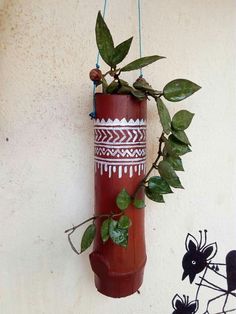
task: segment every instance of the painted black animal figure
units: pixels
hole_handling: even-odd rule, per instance
[[[197,312],[199,305],[198,300],[196,300],[189,302],[189,297],[184,295],[183,294],[183,298],[181,298],[177,293],[172,300],[172,305],[174,309],[174,312],[171,314],[193,314]]]
[[[182,278],[183,281],[188,275],[191,284],[194,280],[196,275],[206,269],[212,258],[216,255],[217,251],[217,243],[215,242],[207,245],[207,232],[208,231],[204,230],[204,240],[203,238],[202,231],[200,231],[200,241],[198,242],[196,238],[190,234],[187,235],[185,242],[185,247],[187,251],[183,258],[182,264],[184,271]]]
[[[209,314],[209,307],[210,303],[217,299],[225,296],[225,300],[222,309],[222,311],[217,314],[236,311],[236,308],[226,311],[226,307],[229,296],[236,297],[236,293],[234,292],[236,289],[236,250],[231,251],[226,255],[226,264],[220,263],[212,263],[212,258],[216,255],[217,251],[217,246],[216,242],[207,245],[207,232],[208,231],[204,230],[204,240],[201,230],[200,233],[200,241],[198,242],[195,237],[190,234],[187,235],[185,242],[186,249],[187,251],[183,257],[182,264],[184,271],[182,278],[183,281],[188,275],[191,284],[194,280],[196,275],[204,271],[202,276],[199,276],[200,280],[200,283],[196,283],[198,287],[196,295],[196,299],[197,299],[201,287],[206,287],[222,293],[211,299],[207,303],[206,312],[205,310],[204,314]],[[226,281],[227,285],[227,288],[222,288],[213,283],[209,281],[205,278],[208,269],[212,271],[219,276],[223,277]],[[226,276],[219,272],[219,266],[226,266]]]

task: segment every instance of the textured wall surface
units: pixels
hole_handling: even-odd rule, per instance
[[[224,261],[225,254],[231,249],[236,248],[236,201],[235,186],[236,164],[235,160],[236,72],[236,5],[235,0],[176,0],[142,1],[143,13],[143,50],[146,55],[158,53],[167,57],[144,70],[145,78],[159,90],[170,80],[180,77],[188,78],[202,86],[202,90],[180,104],[168,104],[172,114],[183,106],[196,114],[189,133],[194,152],[184,157],[185,172],[180,174],[185,190],[179,190],[166,198],[166,204],[155,204],[147,201],[146,220],[146,237],[148,257],[144,282],[139,294],[120,300],[109,299],[97,293],[93,283],[93,274],[89,266],[87,253],[78,258],[70,249],[63,231],[72,225],[80,222],[92,214],[93,204],[93,125],[88,116],[92,101],[92,85],[88,78],[88,71],[94,66],[97,52],[94,35],[94,25],[97,12],[104,3],[99,0],[49,0],[0,0],[0,9],[0,313],[5,314],[94,314],[107,313],[142,314],[171,313],[171,300],[176,292],[193,295],[194,287],[190,287],[188,282],[181,282],[181,258],[184,252],[184,239],[188,232],[196,234],[199,229],[208,228],[210,241],[217,241],[219,246],[218,261]],[[137,35],[137,9],[135,0],[108,1],[107,20],[117,43],[133,34],[136,36],[128,61],[138,56]],[[156,112],[155,104],[151,101],[149,109],[149,165],[155,156],[155,142],[161,131]],[[139,73],[131,73],[125,77],[132,82]]]

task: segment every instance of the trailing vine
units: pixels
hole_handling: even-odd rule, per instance
[[[180,180],[176,172],[184,170],[181,157],[191,151],[191,145],[185,131],[191,124],[194,114],[186,110],[180,110],[171,118],[163,99],[172,102],[178,102],[190,96],[201,88],[200,86],[186,79],[176,79],[166,84],[162,91],[154,89],[143,77],[139,77],[131,87],[128,82],[121,79],[120,76],[123,72],[131,71],[140,69],[164,57],[154,55],[140,58],[124,66],[118,68],[117,65],[124,60],[129,51],[133,37],[132,37],[115,47],[112,36],[100,12],[99,11],[97,18],[95,30],[98,49],[101,56],[110,69],[103,74],[100,69],[96,68],[90,71],[90,78],[96,86],[102,85],[102,92],[106,94],[121,94],[130,95],[134,97],[139,101],[152,97],[155,101],[163,131],[160,136],[156,157],[147,173],[137,186],[133,195],[129,195],[125,187],[121,190],[114,201],[120,212],[92,216],[81,223],[66,230],[70,246],[76,254],[81,254],[92,244],[97,232],[100,232],[101,238],[104,244],[110,239],[116,244],[125,247],[128,245],[128,231],[132,224],[131,219],[124,213],[131,204],[138,209],[145,208],[144,200],[137,197],[140,191],[144,191],[146,196],[154,202],[164,203],[164,194],[173,193],[173,188],[183,188]],[[72,241],[71,236],[80,227],[89,222],[92,222],[86,229],[82,237],[80,251],[77,250]],[[101,229],[97,231],[95,220],[102,220],[101,225]],[[158,175],[151,176],[153,172],[158,172]],[[106,81],[109,74],[111,82]]]

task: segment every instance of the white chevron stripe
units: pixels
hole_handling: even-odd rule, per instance
[[[135,135],[133,139],[133,142],[135,142],[138,136],[138,132],[135,130],[133,130],[133,132]]]
[[[100,142],[98,141],[107,142],[113,141],[111,142],[117,142],[119,139],[120,141],[121,142],[132,142],[139,141],[145,138],[146,132],[143,130],[117,130],[113,130],[101,129],[95,131],[95,141]]]
[[[114,131],[114,133],[116,137],[114,140],[114,144],[115,143],[119,140],[120,140],[120,136],[118,132],[116,131]]]
[[[107,130],[108,135],[109,133],[109,137],[108,141],[112,141],[113,137],[113,135],[111,131]]]

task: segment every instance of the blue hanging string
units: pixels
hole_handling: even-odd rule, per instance
[[[92,118],[90,119],[95,119],[96,117],[96,102],[95,98],[96,86],[96,82],[93,82],[93,111],[88,115]],[[102,15],[104,19],[105,17],[106,10],[107,6],[107,0],[104,0],[103,12]],[[100,67],[99,63],[100,55],[99,51],[98,50],[96,61],[96,68],[99,69]]]
[[[141,15],[141,0],[138,0],[138,21],[139,37],[139,53],[141,59],[142,56],[142,30]],[[140,77],[143,77],[143,71],[141,67],[140,70]]]

